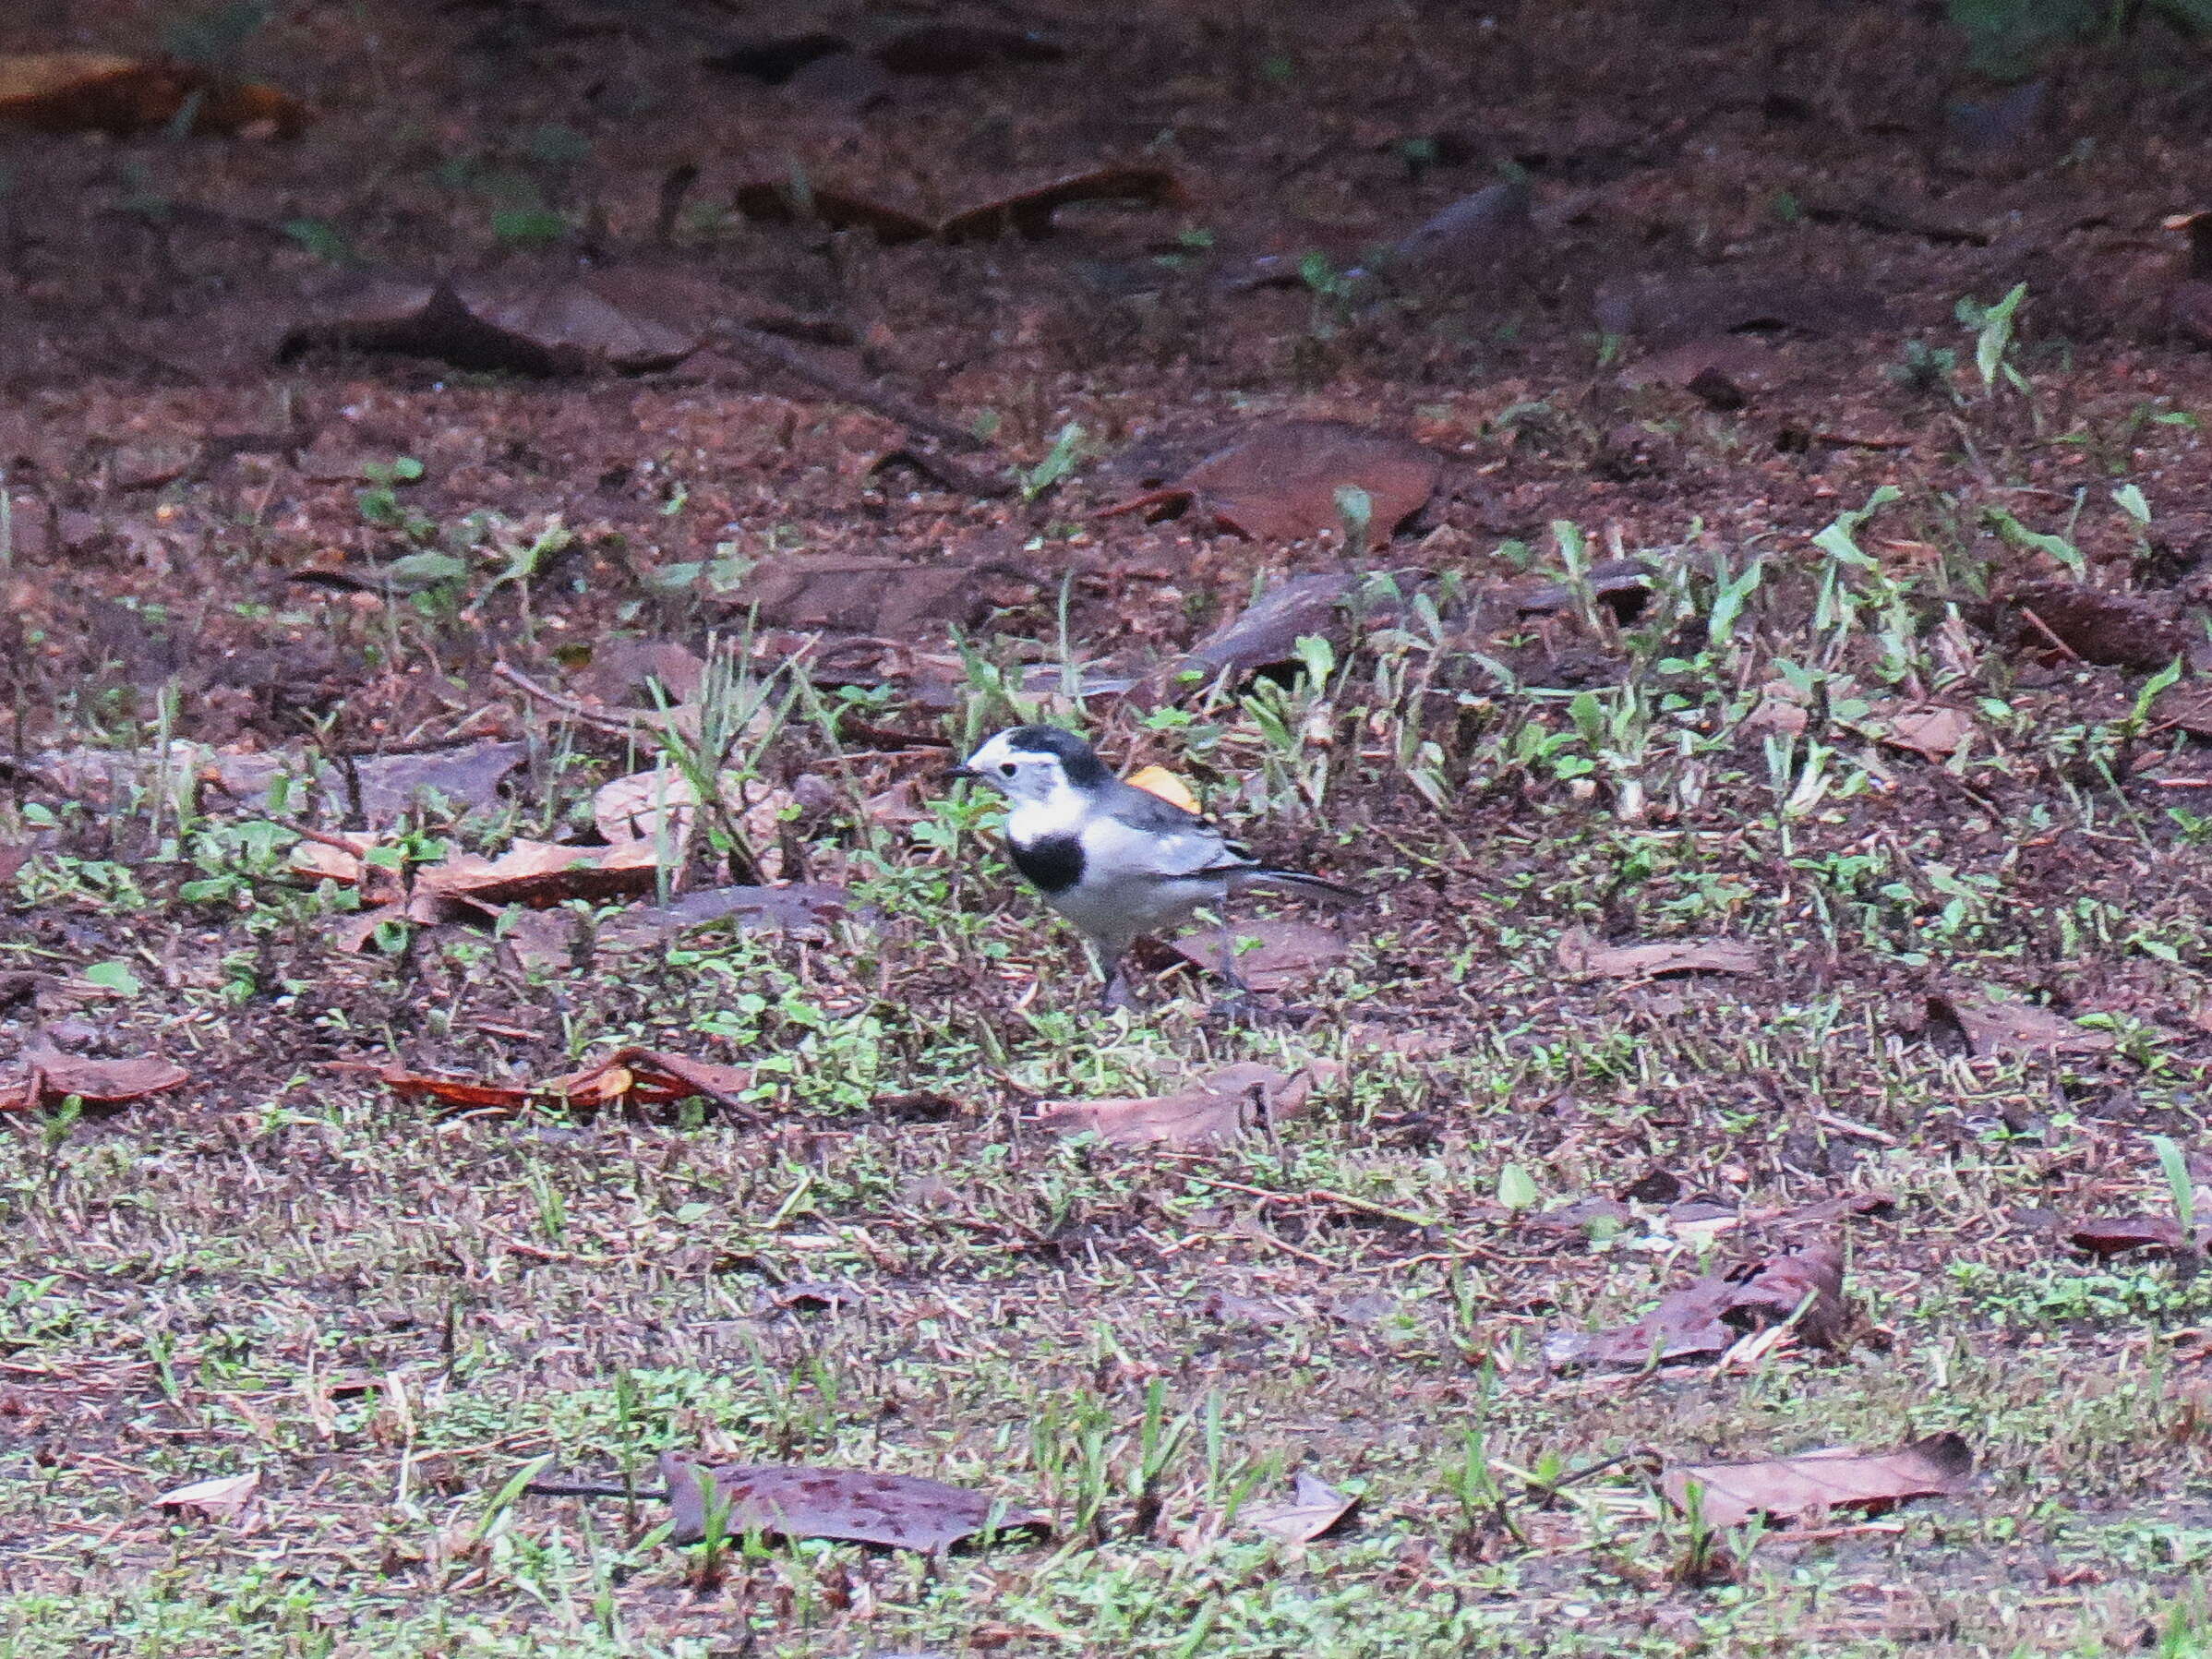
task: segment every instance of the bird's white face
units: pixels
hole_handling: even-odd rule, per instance
[[[1017,804],[1048,805],[1073,792],[1060,757],[1051,753],[1016,747],[1004,732],[984,742],[964,764],[967,772],[999,789]]]

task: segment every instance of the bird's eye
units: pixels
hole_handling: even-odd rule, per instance
[[[1002,775],[1009,777],[1015,775],[1017,769],[1016,763],[1011,762],[1002,763],[999,768]]]

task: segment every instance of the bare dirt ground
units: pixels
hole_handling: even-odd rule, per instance
[[[132,134],[0,127],[0,1655],[1299,1654],[2211,1653],[2202,1097],[2211,1056],[2211,313],[2174,218],[2206,203],[2212,59],[2153,20],[1994,82],[1929,6],[1193,6],[936,12],[535,0],[212,9],[42,0],[0,18],[0,53],[108,52],[196,65]],[[1100,1016],[1073,944],[1003,864],[992,805],[937,780],[982,733],[1036,716],[1079,724],[1117,764],[1164,766],[1266,853],[1373,889],[1355,912],[1237,917],[1257,1004],[1232,1019],[1204,972],[1159,949],[1140,1016]],[[891,1491],[888,1520],[736,1506],[730,1543],[686,1546],[656,1491],[663,1455],[930,1479],[976,1497]],[[89,71],[67,72],[47,126],[85,126]]]

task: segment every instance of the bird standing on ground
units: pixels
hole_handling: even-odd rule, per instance
[[[949,775],[985,782],[1009,798],[1005,832],[1015,867],[1086,937],[1106,979],[1105,1005],[1125,1006],[1130,997],[1122,958],[1136,937],[1181,923],[1200,908],[1219,905],[1231,894],[1261,884],[1343,901],[1364,896],[1356,890],[1317,876],[1263,865],[1203,819],[1160,797],[1114,777],[1085,740],[1059,727],[1033,724],[997,733]],[[1244,987],[1226,961],[1223,973],[1234,988]]]

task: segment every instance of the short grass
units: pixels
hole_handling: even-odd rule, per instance
[[[1295,674],[1104,730],[1110,748],[1173,759],[1273,844],[1380,887],[1349,964],[1252,1025],[1208,1018],[1198,987],[1166,980],[1142,1018],[1098,1016],[1066,940],[1008,884],[983,802],[925,794],[919,825],[872,817],[857,803],[904,767],[848,730],[896,711],[773,681],[778,735],[730,716],[697,763],[817,775],[845,804],[784,834],[807,873],[847,881],[851,910],[818,937],[706,931],[622,959],[520,957],[498,937],[439,930],[348,957],[328,943],[343,897],[281,874],[290,838],[174,787],[112,813],[34,799],[10,822],[43,848],[19,873],[8,966],[62,973],[118,1046],[156,1043],[196,1069],[187,1095],[117,1115],[15,1121],[0,1169],[0,1654],[88,1655],[1378,1654],[2212,1652],[2201,1585],[2212,1533],[2203,1344],[2212,1290],[2161,1262],[2085,1263],[2051,1239],[2065,1216],[2171,1206],[2149,1136],[2198,1135],[2206,1058],[2205,826],[2143,779],[2187,739],[2153,718],[2144,676],[2035,658],[1971,621],[2002,548],[1950,499],[1910,496],[1755,559],[1708,542],[1650,552],[1652,598],[1624,624],[1594,595],[1579,531],[1516,554],[1565,582],[1568,607],[1501,646],[1469,639],[1449,592],[1373,591],[1358,637],[1307,648]],[[515,1496],[528,1464],[616,1479],[670,1449],[930,1474],[1045,1510],[1052,1539],[933,1560],[812,1542],[701,1558],[656,1541],[655,1505]],[[1761,1248],[1760,1218],[1845,1191],[1888,1194],[1889,1212],[1844,1223],[1857,1328],[1840,1356],[1782,1341],[1732,1365],[1560,1376],[1543,1359],[1547,1330],[1630,1319],[1689,1273]],[[1816,1527],[1701,1535],[1654,1496],[1659,1463],[1891,1442],[1944,1428],[1976,1449],[1971,1496]],[[652,1122],[438,1115],[343,1062],[546,1074],[631,1040],[755,1066],[762,1128],[683,1112]],[[1025,1121],[1037,1100],[1141,1092],[1238,1057],[1339,1067],[1313,1113],[1226,1150],[1140,1152],[1042,1135]],[[2053,1004],[2114,1039],[2099,1055],[1972,1059],[1925,1009],[1929,992],[1996,990]],[[638,754],[559,725],[505,821],[417,825],[416,853],[556,825]],[[1571,926],[1622,939],[1728,934],[1761,944],[1762,977],[1577,983],[1556,951]],[[1717,1230],[1641,1205],[1627,1225],[1546,1227],[1521,1209],[1621,1191],[1656,1168],[1747,1220]],[[1303,1469],[1362,1496],[1349,1533],[1292,1547],[1239,1522]],[[1932,696],[1974,715],[1974,742],[1941,762],[1880,740],[1888,705]],[[974,656],[947,743],[1039,710],[1013,690],[1019,654]],[[248,1470],[263,1490],[237,1524],[167,1518],[147,1499],[186,1479]],[[395,661],[428,660],[474,624],[447,601],[378,619]],[[1606,665],[1579,685],[1545,671],[1564,641]],[[826,1280],[851,1290],[827,1310],[777,1292]],[[1877,533],[1935,553],[1914,563],[1866,551]],[[128,966],[132,996],[85,981],[100,961]]]

